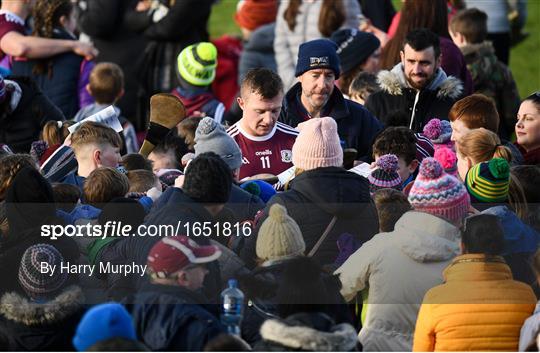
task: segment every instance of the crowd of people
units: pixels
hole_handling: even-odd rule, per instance
[[[508,64],[511,44],[525,39],[526,1],[406,0],[397,14],[390,0],[239,0],[234,19],[243,35],[209,39],[208,22],[215,0],[1,0],[0,15],[0,349],[16,351],[471,351],[527,351],[540,349],[540,249],[540,90],[521,99]],[[232,305],[219,296],[232,280],[244,294],[238,331],[231,331],[222,311]]]

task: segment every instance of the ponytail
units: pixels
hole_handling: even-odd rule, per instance
[[[478,128],[468,132],[456,142],[456,147],[459,153],[464,157],[470,158],[473,162],[475,164],[488,161],[494,158],[503,158],[510,164],[512,160],[512,155],[510,149],[507,147],[502,145],[498,136],[493,132],[484,128]]]
[[[508,163],[511,163],[512,159],[512,157],[511,150],[507,147],[500,144],[497,144],[495,148],[495,151],[493,155],[493,158],[502,158],[506,160],[507,160]]]

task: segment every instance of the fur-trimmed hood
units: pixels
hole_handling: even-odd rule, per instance
[[[293,350],[312,351],[348,351],[355,350],[358,339],[354,327],[349,324],[345,323],[334,325],[329,318],[322,314],[317,315],[319,319],[324,318],[330,325],[330,330],[324,331],[305,325],[306,314],[296,314],[283,321],[282,320],[270,319],[264,322],[260,330],[261,337],[268,343],[275,343]]]
[[[484,42],[472,44],[468,44],[460,48],[462,52],[463,55],[466,56],[473,54],[477,54],[483,56],[487,55],[485,54],[490,54],[494,55],[495,53],[494,47],[490,41],[484,41]]]
[[[82,309],[84,301],[84,296],[80,287],[76,286],[70,286],[49,302],[43,303],[36,303],[31,301],[26,297],[14,292],[7,293],[2,296],[0,300],[0,314],[8,320],[28,326],[43,325],[58,323]]]
[[[447,76],[443,69],[439,68],[434,78],[426,89],[434,91],[437,91],[437,98],[443,99],[444,98],[456,99],[460,97],[463,91],[463,84],[459,79],[452,76]],[[380,72],[377,77],[377,80],[382,90],[392,95],[401,95],[404,88],[409,88],[403,69],[403,64],[399,63],[390,71],[385,70]]]

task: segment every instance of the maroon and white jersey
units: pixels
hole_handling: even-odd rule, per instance
[[[226,131],[237,143],[241,150],[243,158],[243,163],[240,170],[239,179],[263,173],[268,173],[276,176],[292,166],[292,147],[298,134],[297,130],[283,123],[277,122],[273,130],[267,136],[254,136],[249,134],[241,128],[238,121]]]
[[[15,31],[25,35],[26,33],[25,23],[23,19],[11,12],[3,10],[0,10],[0,41],[3,37],[3,36],[12,31]],[[4,58],[4,53],[0,51],[0,59]]]

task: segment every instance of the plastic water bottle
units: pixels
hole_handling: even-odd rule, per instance
[[[241,323],[243,315],[243,310],[244,294],[238,287],[237,279],[229,279],[227,288],[221,292],[222,309],[221,322],[226,327],[227,333],[234,335],[240,336],[241,332]]]

